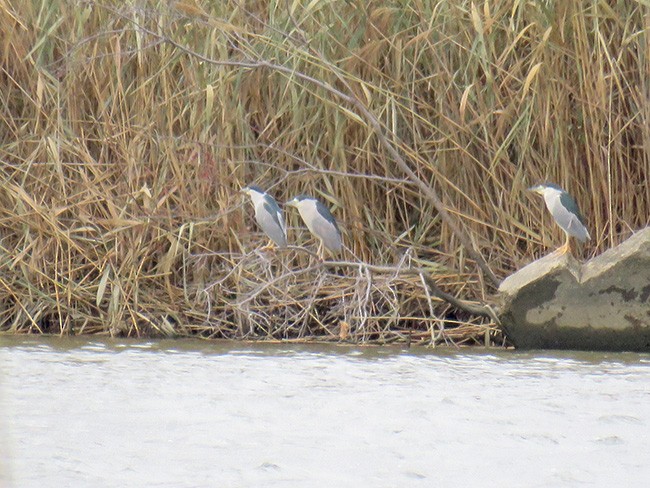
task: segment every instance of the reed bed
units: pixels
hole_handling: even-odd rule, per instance
[[[460,344],[504,344],[494,321],[464,312],[437,297],[418,273],[401,273],[413,267],[425,270],[445,293],[476,302],[490,302],[500,279],[563,241],[540,201],[527,195],[524,188],[541,181],[555,181],[572,192],[586,215],[593,239],[581,252],[587,258],[621,241],[650,220],[650,124],[649,8],[638,2],[425,2],[333,1],[307,2],[31,1],[0,1],[0,104],[0,284],[1,330],[12,333],[105,334],[116,336],[195,336],[211,338]],[[314,258],[315,244],[291,210],[287,214],[293,246],[287,250],[261,251],[266,241],[254,224],[251,208],[237,190],[248,183],[260,184],[281,202],[298,193],[309,193],[327,202],[340,222],[347,248],[342,261],[392,267],[392,272],[374,272],[363,266],[331,266]]]

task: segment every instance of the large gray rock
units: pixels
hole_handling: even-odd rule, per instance
[[[572,256],[551,254],[526,266],[503,281],[500,287],[500,305],[498,314],[503,328],[509,338],[518,349],[566,349],[632,351],[650,351],[650,226],[631,236],[628,240],[581,265]]]

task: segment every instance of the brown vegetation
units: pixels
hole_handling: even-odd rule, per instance
[[[0,270],[1,330],[13,332],[100,333],[115,335],[194,335],[225,338],[320,339],[388,342],[401,339],[432,344],[501,341],[492,321],[457,310],[434,294],[421,275],[403,270],[422,267],[448,294],[487,302],[499,279],[563,241],[539,200],[527,196],[524,188],[545,179],[560,184],[576,195],[594,238],[583,251],[585,256],[599,253],[649,222],[650,110],[649,8],[637,2],[391,2],[354,1],[294,2],[36,1],[0,2],[0,104]],[[281,202],[298,193],[310,193],[327,202],[340,222],[348,249],[338,266],[321,264],[306,250],[258,251],[266,241],[255,226],[250,206],[237,191],[250,182],[264,187]],[[315,249],[294,212],[288,212],[291,241]],[[362,261],[379,268],[353,265]]]

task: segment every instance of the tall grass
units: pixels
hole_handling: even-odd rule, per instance
[[[0,301],[3,309],[1,329],[15,332],[104,333],[115,335],[199,335],[207,337],[322,338],[389,341],[408,338],[429,343],[482,341],[495,331],[493,325],[454,311],[429,293],[416,276],[381,275],[349,269],[328,270],[300,249],[274,253],[256,251],[265,243],[238,188],[255,181],[282,202],[298,193],[310,193],[326,201],[342,224],[349,259],[379,264],[409,263],[428,269],[447,292],[468,298],[488,300],[494,288],[471,254],[474,249],[500,278],[559,244],[563,238],[540,202],[527,195],[524,188],[544,180],[556,181],[575,194],[595,239],[582,251],[584,257],[598,253],[650,222],[649,29],[650,9],[637,2],[378,2],[355,1],[289,2],[39,1],[9,2],[0,0],[0,114]],[[447,219],[387,148],[392,146],[418,179],[430,185],[446,208]],[[313,249],[315,244],[292,212],[288,212],[291,240]],[[384,141],[360,106],[381,124]]]

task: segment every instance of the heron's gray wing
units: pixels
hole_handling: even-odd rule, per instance
[[[553,198],[548,205],[550,211],[557,223],[564,231],[582,241],[590,238],[588,231],[573,199],[569,196],[569,200],[563,199],[564,193],[557,198]]]
[[[270,238],[279,246],[283,247],[287,245],[285,225],[284,224],[281,210],[275,201],[270,197],[264,199],[264,202],[262,206],[262,211],[256,214],[259,225]]]
[[[277,222],[281,227],[284,233],[286,234],[286,225],[284,220],[282,211],[276,201],[272,197],[267,194],[265,197],[265,205],[268,205],[267,210],[275,215]]]
[[[566,192],[562,192],[560,196],[560,201],[563,206],[572,213],[577,216],[578,219],[583,226],[587,226],[585,220],[579,209],[577,204],[573,198],[570,194]]]
[[[322,219],[318,219],[313,223],[314,231],[323,241],[323,244],[329,249],[334,252],[339,252],[342,245],[341,233],[338,227],[336,220],[331,213],[328,208],[319,201],[316,201],[316,209],[319,215]]]
[[[341,234],[337,224],[336,220],[328,208],[324,204],[317,200],[316,203],[316,208],[321,217],[322,217],[327,221],[332,224],[338,234]]]

